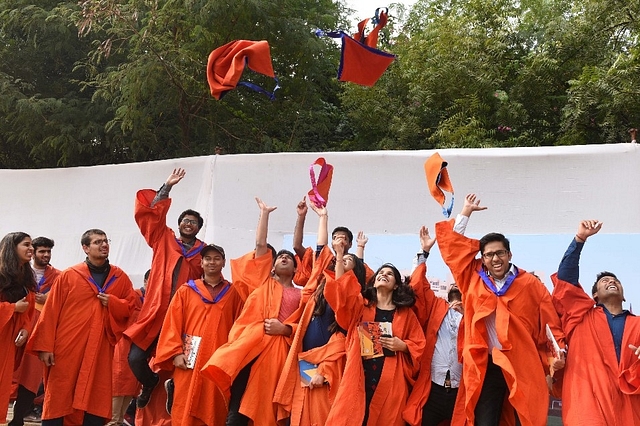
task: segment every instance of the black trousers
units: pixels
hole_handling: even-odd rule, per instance
[[[236,378],[232,383],[228,415],[226,421],[226,426],[248,426],[249,418],[239,412],[241,401],[246,389],[251,369],[255,361],[255,359],[241,370]]]
[[[480,396],[474,411],[475,417],[475,426],[498,426],[499,424],[504,400],[508,390],[506,382],[501,368],[493,363],[491,355],[489,358],[487,372],[482,387]],[[519,426],[520,422],[516,414],[516,425]]]
[[[443,386],[433,382],[431,384],[431,390],[428,399],[423,408],[422,426],[436,426],[441,422],[445,420],[451,420],[453,413],[458,392],[458,388],[446,388]]]
[[[104,425],[108,419],[107,419],[85,412],[83,420],[83,426],[104,426]],[[64,417],[57,418],[45,420],[42,420],[42,426],[63,426],[63,421]]]
[[[133,374],[142,385],[146,387],[152,387],[156,385],[158,380],[157,375],[153,372],[149,366],[149,360],[158,343],[158,337],[156,337],[149,347],[145,351],[134,343],[132,343],[128,357],[128,363]]]
[[[24,421],[23,419],[33,407],[33,402],[36,396],[37,395],[27,389],[23,386],[19,385],[17,393],[16,399],[13,410],[13,419],[9,422],[9,426],[24,426]]]

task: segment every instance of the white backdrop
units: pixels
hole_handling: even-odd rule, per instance
[[[151,255],[133,220],[134,193],[141,188],[159,188],[174,167],[186,168],[188,174],[172,191],[173,205],[166,220],[176,230],[178,214],[189,207],[203,214],[206,222],[199,238],[224,246],[228,258],[240,256],[253,248],[255,227],[259,212],[253,197],[259,196],[268,204],[280,207],[271,215],[269,240],[278,249],[285,235],[292,233],[296,218],[295,206],[310,188],[309,166],[320,155],[335,167],[329,202],[330,227],[342,225],[374,235],[414,234],[420,225],[433,223],[442,219],[441,209],[429,195],[422,164],[434,151],[379,151],[347,153],[307,153],[211,156],[131,164],[59,169],[25,170],[1,170],[0,234],[22,230],[33,237],[44,235],[55,239],[52,264],[60,269],[84,260],[79,240],[85,229],[102,228],[112,241],[110,260],[129,273],[136,286],[141,286],[141,276],[149,266]],[[460,210],[465,193],[477,192],[491,213],[477,215],[469,226],[469,233],[500,232],[507,234],[540,234],[573,233],[579,218],[598,218],[606,223],[603,233],[640,233],[640,195],[635,186],[640,179],[640,150],[637,144],[562,147],[439,150],[440,155],[449,163],[449,173],[456,192],[454,213]],[[307,220],[307,233],[315,234],[317,221],[311,211]]]

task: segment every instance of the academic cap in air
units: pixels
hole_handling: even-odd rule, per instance
[[[446,167],[448,164],[437,152],[430,156],[424,164],[424,169],[429,190],[433,198],[442,206],[445,217],[450,217],[454,201],[454,190]],[[445,207],[446,197],[444,191],[445,191],[451,194],[449,206]]]

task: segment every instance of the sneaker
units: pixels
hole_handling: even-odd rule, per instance
[[[173,379],[169,379],[165,381],[164,386],[167,394],[166,405],[166,409],[167,413],[171,415],[174,393],[174,383]]]
[[[155,375],[155,383],[151,386],[143,386],[141,391],[136,401],[137,409],[141,409],[147,406],[150,400],[153,391],[157,385],[159,379],[157,375]]]
[[[41,422],[41,414],[42,410],[40,406],[35,406],[32,411],[23,418],[24,422],[34,423]]]

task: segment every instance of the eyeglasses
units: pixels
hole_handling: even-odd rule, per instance
[[[491,252],[487,252],[482,254],[482,256],[485,260],[489,260],[493,259],[494,256],[498,256],[499,258],[503,258],[507,256],[509,252],[506,250],[497,250],[499,251]]]
[[[91,244],[96,246],[100,246],[103,244],[107,244],[108,246],[111,242],[111,240],[109,239],[100,239],[98,240],[92,241]]]
[[[198,221],[197,220],[193,220],[185,218],[183,219],[182,219],[181,223],[185,225],[197,225],[198,223]]]

